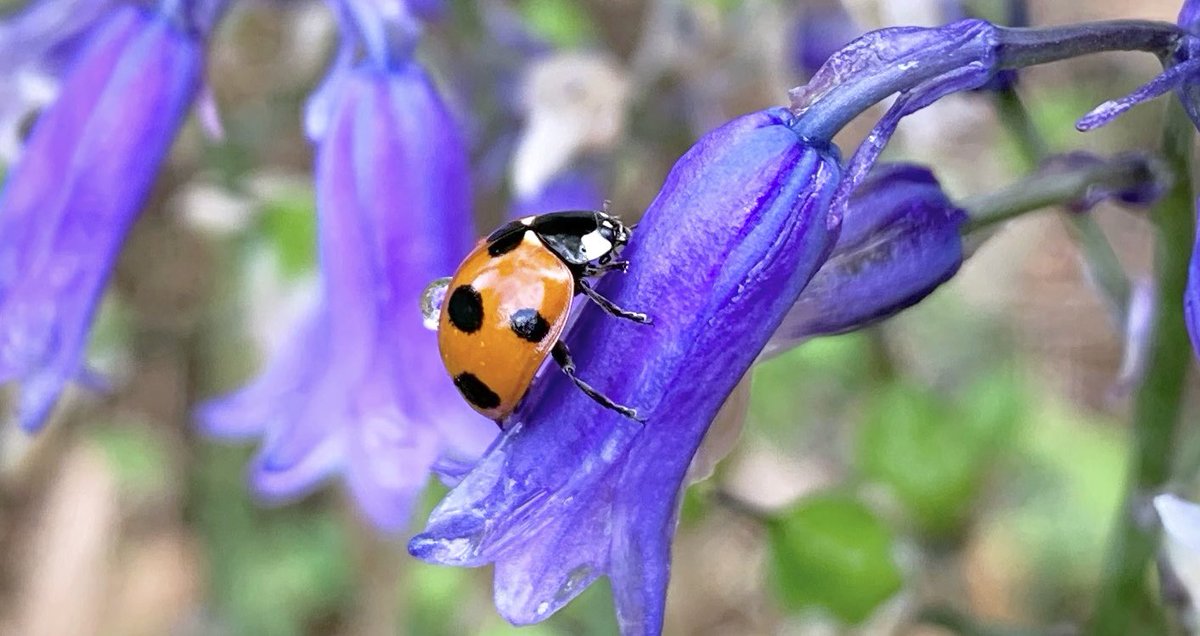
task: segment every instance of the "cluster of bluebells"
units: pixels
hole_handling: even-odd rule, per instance
[[[246,387],[198,406],[200,428],[214,436],[260,440],[250,471],[250,486],[267,501],[291,500],[340,475],[365,515],[386,532],[402,530],[415,496],[434,472],[457,483],[407,547],[414,557],[447,565],[495,565],[495,604],[506,619],[521,625],[546,619],[600,576],[609,576],[623,634],[656,634],[662,630],[672,537],[689,466],[720,406],[755,360],[814,337],[860,329],[912,306],[954,275],[963,261],[968,215],[948,198],[926,166],[875,164],[901,119],[951,93],[988,88],[1017,68],[1104,50],[1143,50],[1161,55],[1167,70],[1133,95],[1103,105],[1079,121],[1080,130],[1102,125],[1133,105],[1173,90],[1200,125],[1200,8],[1187,2],[1178,25],[1134,21],[1013,30],[974,18],[935,28],[891,28],[867,33],[836,50],[785,105],[743,115],[702,136],[671,170],[626,251],[629,273],[604,278],[598,290],[621,306],[648,309],[651,329],[612,319],[593,307],[584,308],[569,331],[574,357],[592,384],[618,403],[634,405],[647,420],[643,426],[597,405],[559,373],[540,376],[501,434],[457,397],[416,306],[426,281],[451,273],[478,235],[471,223],[470,170],[461,121],[414,55],[424,22],[441,12],[440,3],[397,0],[327,0],[339,26],[340,45],[328,73],[309,99],[303,125],[314,147],[321,299],[281,350]],[[0,195],[0,378],[18,385],[17,418],[28,432],[40,429],[65,385],[86,376],[82,354],[92,316],[123,238],[143,204],[169,146],[203,89],[206,46],[226,7],[220,0],[75,2],[44,0],[5,24],[4,42],[37,42],[19,56],[2,56],[9,75],[32,70],[54,82],[57,96],[38,117]],[[595,178],[566,171],[513,208],[516,214],[599,203]],[[892,95],[898,96],[857,151],[844,158],[832,139],[851,119]],[[1200,264],[1196,258],[1185,306],[1193,336],[1200,332]],[[1135,189],[1112,193],[1141,202],[1153,197]]]

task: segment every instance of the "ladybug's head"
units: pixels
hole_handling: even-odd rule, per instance
[[[630,231],[618,219],[603,211],[570,211],[549,213],[513,222],[533,230],[544,245],[566,263],[573,266],[580,266],[595,262],[607,264],[630,239]]]
[[[601,244],[606,243],[611,247],[597,258],[600,264],[606,264],[619,252],[620,248],[627,244],[630,238],[631,232],[619,219],[604,212],[596,212],[596,218],[597,226],[595,231],[600,241],[596,242]]]

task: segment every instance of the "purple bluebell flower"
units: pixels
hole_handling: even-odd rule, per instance
[[[502,616],[519,625],[544,620],[601,575],[610,576],[620,628],[624,635],[662,633],[670,549],[685,472],[717,411],[833,249],[847,200],[864,179],[901,118],[948,93],[983,86],[997,70],[1061,59],[1090,51],[1127,48],[1161,50],[1176,36],[1173,28],[1150,23],[1118,23],[1044,30],[1005,30],[980,21],[965,21],[937,29],[897,28],[866,34],[832,56],[807,87],[793,92],[792,109],[772,109],[744,115],[705,135],[677,162],[623,254],[631,262],[627,274],[611,274],[600,283],[600,290],[622,307],[650,314],[650,326],[616,320],[593,306],[585,306],[565,337],[582,376],[615,401],[635,408],[647,421],[642,425],[597,405],[560,373],[538,377],[501,438],[432,513],[425,531],[409,543],[410,554],[432,562],[466,567],[495,563],[495,602]],[[893,93],[901,96],[845,167],[830,139],[850,120]]]
[[[92,318],[122,240],[144,202],[154,178],[201,85],[206,23],[193,20],[200,13],[215,20],[223,3],[178,2],[156,13],[129,5],[113,9],[85,30],[58,97],[37,120],[19,162],[13,166],[0,199],[0,380],[19,383],[18,418],[25,431],[38,430],[66,384],[81,374],[83,350]]]
[[[842,222],[842,228],[834,250],[798,298],[762,354],[768,356],[815,337],[853,331],[889,317],[919,302],[956,273],[964,258],[960,228],[967,215],[950,201],[929,169],[911,164],[878,165],[852,196]]]
[[[497,434],[494,424],[473,412],[460,398],[440,363],[435,334],[425,330],[417,306],[427,281],[452,272],[473,243],[467,151],[457,124],[428,76],[415,61],[402,62],[393,50],[381,56],[337,63],[321,97],[309,106],[329,110],[308,120],[321,122],[315,157],[322,300],[288,344],[246,388],[201,406],[198,415],[205,432],[224,437],[262,437],[262,445],[250,469],[252,487],[265,501],[280,502],[298,497],[335,473],[342,473],[357,504],[375,525],[388,533],[402,529],[414,499],[434,469],[448,475],[463,474]],[[370,13],[356,15],[346,28],[365,20],[386,20]],[[388,25],[376,25],[376,36]]]
[[[518,624],[537,622],[555,611],[601,574],[612,576],[620,621],[627,633],[653,633],[661,623],[670,542],[681,481],[711,419],[828,251],[836,229],[825,216],[841,170],[829,146],[811,147],[790,128],[795,118],[782,108],[744,116],[706,135],[678,162],[640,224],[625,256],[634,264],[627,275],[608,277],[600,288],[618,304],[651,314],[653,326],[631,324],[585,309],[568,340],[579,368],[587,370],[588,380],[619,403],[632,405],[648,418],[644,428],[600,406],[555,373],[537,382],[501,441],[432,514],[426,532],[413,540],[409,551],[425,560],[461,566],[496,562],[496,603],[503,616]],[[687,261],[662,257],[689,253]]]

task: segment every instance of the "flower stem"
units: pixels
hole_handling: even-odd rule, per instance
[[[962,228],[964,233],[975,231],[1010,219],[1030,211],[1052,206],[1066,204],[1078,200],[1094,188],[1099,187],[1118,189],[1135,187],[1147,180],[1147,166],[1144,160],[1135,156],[1120,156],[1104,163],[1082,167],[1074,170],[1049,173],[1036,173],[1001,189],[965,199],[959,203],[967,212],[968,219]]]
[[[1067,59],[1101,51],[1118,50],[1140,50],[1163,55],[1176,45],[1183,33],[1176,25],[1165,22],[1137,20],[1114,20],[1062,26],[1033,28],[1014,28],[998,27],[1000,44],[1000,68],[1019,68]]]
[[[974,617],[950,607],[941,605],[922,608],[917,617],[918,622],[943,628],[945,630],[961,636],[1039,636],[1042,632],[1026,629],[981,624]]]
[[[1038,28],[1004,28],[979,20],[965,20],[927,31],[929,44],[900,52],[868,72],[838,72],[835,65],[822,80],[824,67],[808,86],[793,90],[793,111],[798,118],[792,127],[802,137],[812,140],[829,140],[850,121],[869,108],[892,94],[907,91],[923,83],[973,68],[992,72],[1052,62],[1104,51],[1137,50],[1164,56],[1178,43],[1182,33],[1177,26],[1166,22],[1128,20],[1093,22],[1066,26]],[[937,42],[938,55],[931,54],[928,48]],[[841,54],[835,54],[826,67],[841,59]]]
[[[1163,142],[1163,154],[1179,177],[1167,195],[1156,208],[1152,218],[1156,228],[1155,281],[1159,301],[1147,354],[1145,376],[1135,395],[1132,426],[1133,441],[1126,494],[1111,541],[1089,632],[1098,635],[1165,633],[1165,621],[1161,607],[1147,583],[1147,568],[1157,548],[1157,532],[1153,514],[1149,514],[1149,498],[1164,487],[1170,476],[1177,428],[1180,421],[1186,377],[1192,355],[1183,317],[1183,301],[1194,228],[1193,190],[1189,179],[1193,128],[1179,104],[1170,104]]]
[[[1134,187],[1152,178],[1145,160],[1136,156],[1119,156],[1105,163],[1078,168],[1074,171],[1032,175],[1005,188],[964,200],[959,204],[967,211],[968,217],[962,228],[964,235],[988,229],[998,223],[1038,209],[1070,203],[1081,198],[1092,188],[1119,189]],[[1100,227],[1087,214],[1066,212],[1064,216],[1084,254],[1090,276],[1108,301],[1115,322],[1123,330],[1132,286],[1116,255]]]
[[[1125,329],[1131,293],[1131,283],[1115,252],[1099,224],[1091,215],[1064,213],[1063,218],[1073,238],[1082,251],[1089,276],[1106,300],[1114,323],[1120,331]],[[1010,87],[994,93],[997,110],[1008,131],[1014,135],[1018,149],[1028,169],[1035,169],[1048,155],[1047,147],[1028,111],[1015,90]],[[1076,197],[1081,197],[1092,185],[1111,186],[1122,189],[1155,179],[1144,163],[1131,158],[1118,158],[1108,165],[1095,167],[1090,181],[1086,178],[1074,184],[1080,187]],[[1071,186],[1070,179],[1064,179],[1062,186]]]

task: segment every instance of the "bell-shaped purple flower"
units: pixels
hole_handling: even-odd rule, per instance
[[[457,565],[496,564],[495,599],[501,614],[516,624],[536,622],[555,612],[601,574],[611,576],[623,634],[654,634],[661,629],[677,503],[686,470],[713,417],[831,248],[836,228],[826,216],[841,171],[831,146],[809,144],[792,130],[793,115],[781,108],[743,116],[706,135],[675,165],[624,254],[632,264],[627,275],[611,274],[599,288],[619,305],[650,314],[654,324],[642,325],[620,320],[587,306],[566,338],[582,376],[617,402],[635,407],[647,420],[643,426],[601,407],[556,372],[540,376],[500,442],[433,512],[426,530],[409,544],[410,553],[428,561]]]
[[[807,285],[762,354],[766,356],[783,351],[811,338],[856,330],[896,314],[922,300],[956,273],[964,258],[960,229],[967,215],[950,201],[929,169],[911,164],[878,165],[851,197],[842,222],[842,228],[833,253]]]
[[[192,3],[183,2],[158,14],[131,6],[112,9],[86,32],[63,80],[59,96],[36,121],[19,162],[12,167],[0,198],[0,381],[19,383],[18,412],[21,425],[27,432],[39,429],[65,385],[81,374],[83,351],[92,317],[121,243],[144,202],[156,174],[201,85],[203,64],[203,32],[191,19]]]
[[[342,473],[359,507],[381,530],[398,531],[407,520],[412,502],[433,470],[456,475],[465,472],[496,435],[496,425],[473,412],[461,399],[441,365],[434,334],[425,329],[417,306],[427,281],[453,271],[473,243],[467,151],[457,125],[428,76],[415,62],[401,63],[393,58],[385,65],[366,60],[337,70],[317,108],[328,108],[315,155],[322,303],[255,382],[237,392],[202,406],[198,413],[205,431],[225,437],[263,437],[251,470],[251,485],[263,499],[277,502],[296,498],[333,474]]]

